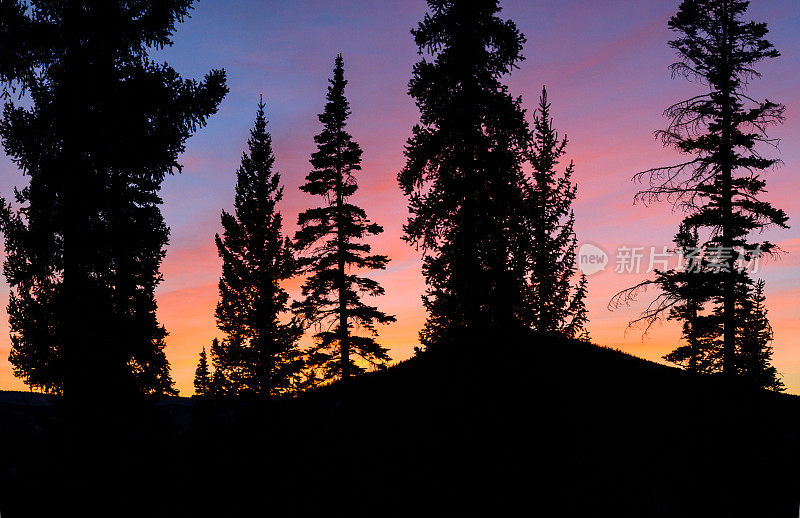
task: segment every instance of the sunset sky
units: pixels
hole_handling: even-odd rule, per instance
[[[199,1],[190,19],[178,27],[173,47],[153,54],[186,76],[199,78],[211,68],[226,68],[230,90],[217,115],[187,143],[183,174],[168,178],[163,186],[164,214],[172,233],[158,294],[159,318],[169,331],[167,353],[180,394],[191,395],[194,367],[200,349],[218,335],[213,317],[220,266],[212,236],[220,229],[219,210],[232,208],[236,170],[252,124],[259,95],[264,94],[278,168],[286,188],[281,208],[291,236],[298,213],[316,201],[300,191],[319,127],[316,115],[321,109],[335,54],[343,53],[352,116],[349,129],[364,150],[364,163],[355,200],[386,232],[373,241],[375,252],[388,254],[392,260],[387,270],[374,275],[388,293],[376,302],[384,311],[397,315],[397,323],[380,329],[380,339],[396,361],[410,356],[425,318],[419,297],[424,290],[419,253],[400,239],[408,207],[395,179],[404,162],[403,147],[419,114],[406,89],[413,65],[419,58],[409,32],[423,17],[426,7],[424,0]],[[575,161],[578,196],[575,206],[577,239],[597,245],[612,256],[606,271],[590,276],[588,307],[593,341],[657,361],[676,344],[680,333],[674,322],[655,328],[646,339],[638,329],[626,330],[627,321],[639,314],[640,306],[609,313],[606,306],[613,293],[646,278],[647,256],[641,273],[614,273],[617,247],[662,247],[670,244],[680,218],[667,203],[648,207],[632,204],[637,187],[630,179],[637,171],[677,161],[677,155],[654,140],[651,132],[664,126],[663,108],[700,90],[701,86],[670,78],[668,67],[675,57],[668,45],[667,19],[677,10],[678,0],[505,0],[502,16],[514,20],[527,39],[524,61],[508,80],[513,94],[522,96],[531,116],[543,84],[548,86],[556,128],[570,137],[567,157]],[[792,229],[768,233],[787,253],[761,265],[758,275],[766,280],[769,314],[775,333],[775,363],[791,393],[800,394],[800,195],[797,179],[800,165],[800,4],[797,0],[752,0],[749,17],[770,23],[770,39],[784,55],[760,66],[763,78],[751,84],[750,95],[786,104],[787,124],[773,130],[785,165],[769,173],[767,199],[790,214]],[[11,373],[7,321],[4,311],[0,320],[0,389],[26,389]],[[23,179],[7,158],[0,160],[0,190],[5,198]],[[0,303],[5,309],[8,288],[2,283]]]

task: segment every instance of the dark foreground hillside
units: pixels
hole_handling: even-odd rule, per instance
[[[493,346],[490,358],[466,347],[458,358],[425,354],[380,373],[357,379],[346,394],[334,386],[296,400],[270,403],[191,402],[179,398],[162,403],[155,412],[140,408],[96,436],[97,454],[64,459],[59,404],[49,406],[0,398],[3,450],[0,510],[3,517],[61,514],[62,510],[79,509],[83,515],[124,516],[450,516],[779,517],[797,517],[800,492],[800,398],[730,389],[719,379],[692,380],[681,372],[606,349],[575,343],[556,343],[550,338],[531,337],[512,346]]]

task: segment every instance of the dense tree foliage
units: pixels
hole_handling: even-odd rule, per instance
[[[148,48],[169,46],[175,25],[188,15],[192,0],[172,0],[159,3],[75,0],[33,1],[24,10],[19,4],[3,2],[2,29],[0,77],[7,87],[22,86],[29,97],[29,108],[6,103],[0,132],[6,152],[29,179],[29,184],[15,193],[15,203],[5,202],[2,221],[7,253],[4,270],[12,290],[8,308],[12,338],[11,361],[15,371],[29,386],[86,400],[90,392],[170,393],[174,391],[164,350],[165,329],[157,322],[154,289],[161,279],[159,271],[169,233],[161,215],[159,189],[165,175],[181,169],[178,159],[187,138],[213,114],[226,92],[224,71],[211,71],[202,82],[183,79],[171,67],[148,60]]]
[[[420,337],[427,346],[457,337],[476,338],[489,329],[507,329],[520,321],[525,289],[526,254],[524,250],[526,231],[524,212],[525,182],[522,166],[529,131],[520,99],[512,97],[501,80],[519,64],[524,38],[513,22],[499,18],[497,1],[463,2],[428,0],[429,12],[412,33],[421,54],[428,55],[416,64],[408,89],[422,114],[406,147],[406,165],[397,177],[401,188],[409,198],[410,218],[405,226],[406,240],[423,250],[423,273],[429,286],[423,301],[430,316]]]

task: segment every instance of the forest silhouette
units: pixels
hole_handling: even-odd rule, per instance
[[[749,21],[745,0],[683,0],[666,23],[674,36],[672,76],[695,84],[696,94],[665,108],[667,126],[655,135],[682,160],[635,174],[642,205],[665,201],[683,216],[673,242],[685,262],[677,269],[664,268],[612,298],[610,309],[626,306],[649,291],[656,296],[632,325],[674,320],[681,324],[682,338],[661,366],[591,342],[586,296],[592,285],[580,269],[573,203],[581,194],[568,144],[550,110],[562,97],[544,86],[532,114],[509,91],[508,80],[522,60],[526,38],[495,0],[427,0],[427,11],[410,35],[420,55],[407,86],[420,116],[404,146],[405,165],[395,179],[409,206],[403,239],[421,256],[426,317],[413,358],[394,364],[378,330],[397,320],[379,307],[391,295],[375,278],[393,259],[371,245],[384,228],[362,208],[362,147],[353,136],[345,58],[336,54],[326,92],[319,92],[318,134],[301,189],[310,204],[299,214],[295,235],[288,236],[281,211],[284,189],[268,120],[272,98],[253,99],[254,119],[236,175],[233,211],[222,210],[214,243],[221,262],[215,318],[219,334],[198,347],[193,397],[179,398],[165,351],[168,333],[158,318],[156,292],[169,239],[160,191],[166,176],[181,172],[186,141],[216,113],[229,90],[223,68],[211,70],[201,79],[188,79],[150,54],[171,45],[195,0],[0,0],[0,80],[4,105],[0,140],[26,183],[0,205],[13,372],[37,394],[0,393],[4,461],[0,465],[0,512],[4,516],[409,516],[797,516],[800,400],[787,394],[775,365],[764,284],[745,265],[781,250],[760,236],[767,228],[788,229],[788,215],[767,201],[765,173],[780,162],[766,153],[776,142],[769,130],[784,121],[784,105],[755,97],[759,63],[781,56],[769,41],[767,23]],[[291,297],[287,285],[300,281],[300,297]]]

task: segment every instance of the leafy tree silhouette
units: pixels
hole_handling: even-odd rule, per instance
[[[412,33],[423,59],[416,64],[408,89],[422,114],[406,147],[406,165],[398,175],[398,183],[409,200],[410,217],[404,228],[406,241],[423,250],[423,273],[429,286],[423,300],[429,316],[420,338],[425,346],[462,339],[472,341],[490,337],[489,329],[506,330],[518,325],[524,301],[526,261],[525,181],[522,166],[529,133],[520,99],[511,97],[501,79],[517,67],[525,39],[513,22],[496,16],[500,9],[496,1],[462,2],[428,0],[429,13]]]
[[[250,394],[263,398],[287,393],[294,385],[294,380],[303,368],[302,355],[297,345],[303,329],[292,319],[285,319],[289,310],[288,294],[280,283],[295,275],[297,268],[290,241],[282,234],[283,216],[275,209],[283,196],[279,172],[273,171],[274,159],[271,136],[266,130],[265,105],[262,98],[259,102],[255,122],[248,141],[248,152],[243,153],[237,176],[234,214],[222,211],[223,236],[216,235],[215,240],[218,252],[223,261],[219,287],[220,298],[215,313],[218,327],[225,335],[223,348],[217,347],[213,355],[215,368],[228,382],[224,393],[229,396]]]
[[[635,175],[637,180],[649,178],[650,187],[637,194],[637,200],[648,203],[665,198],[686,212],[685,224],[706,231],[700,246],[711,256],[715,250],[723,265],[715,298],[721,306],[723,341],[722,368],[727,375],[736,375],[737,337],[737,303],[746,291],[740,287],[751,283],[745,270],[736,266],[737,254],[741,252],[747,261],[755,254],[777,252],[775,245],[767,241],[755,242],[750,239],[751,234],[773,225],[787,229],[787,215],[759,197],[766,191],[762,173],[777,164],[779,160],[763,157],[757,146],[777,143],[766,134],[769,126],[783,122],[784,106],[768,100],[758,101],[745,92],[750,80],[759,77],[755,64],[781,55],[765,37],[768,32],[767,24],[742,21],[749,2],[742,0],[684,0],[668,25],[679,36],[669,44],[678,52],[680,60],[671,66],[672,74],[702,83],[708,91],[672,105],[664,113],[671,120],[667,129],[655,133],[665,145],[673,147],[689,158],[678,165],[653,168]]]
[[[346,381],[350,375],[362,372],[365,368],[354,361],[356,357],[374,366],[383,366],[389,359],[387,349],[377,344],[375,324],[394,323],[395,318],[363,302],[363,296],[381,296],[385,291],[376,281],[359,275],[353,271],[384,269],[389,260],[385,255],[371,255],[371,246],[363,241],[366,237],[381,234],[382,227],[368,220],[364,210],[348,201],[358,189],[354,173],[361,170],[361,148],[346,130],[347,120],[351,112],[344,91],[346,84],[342,55],[337,55],[324,109],[318,117],[324,128],[315,138],[318,149],[311,155],[312,169],[300,189],[309,194],[322,197],[326,202],[323,206],[308,209],[299,215],[295,246],[307,254],[298,261],[308,276],[302,288],[303,300],[294,303],[294,309],[306,324],[318,326],[314,345],[309,352],[309,364],[320,372],[319,381],[341,378]],[[371,336],[358,336],[351,331],[355,326],[365,329]]]
[[[30,179],[29,186],[15,193],[16,208],[5,201],[2,220],[7,252],[5,271],[12,291],[8,308],[12,339],[11,361],[15,371],[30,387],[62,393],[72,402],[136,392],[148,394],[174,392],[163,347],[166,332],[156,319],[154,291],[161,278],[159,271],[169,233],[160,212],[159,188],[166,174],[182,170],[177,160],[188,137],[214,112],[227,91],[224,71],[212,70],[202,82],[182,79],[171,67],[148,60],[148,48],[169,46],[176,24],[187,17],[192,1],[139,2],[34,1],[25,6],[4,1],[1,42],[4,63],[0,68],[5,93],[17,86],[30,95],[30,110],[7,103],[0,132],[7,153]]]
[[[547,92],[543,87],[537,111],[534,116],[534,128],[529,159],[533,167],[533,173],[526,192],[527,212],[530,243],[525,246],[529,253],[528,296],[529,309],[522,315],[530,319],[528,324],[531,328],[543,333],[561,333],[570,338],[580,338],[588,341],[587,314],[584,300],[587,288],[586,276],[577,274],[576,255],[577,238],[574,231],[574,213],[571,207],[577,192],[577,186],[571,182],[575,166],[571,161],[561,175],[556,171],[559,161],[566,153],[567,137],[560,138],[553,126]],[[573,280],[577,275],[579,281],[573,286]]]

